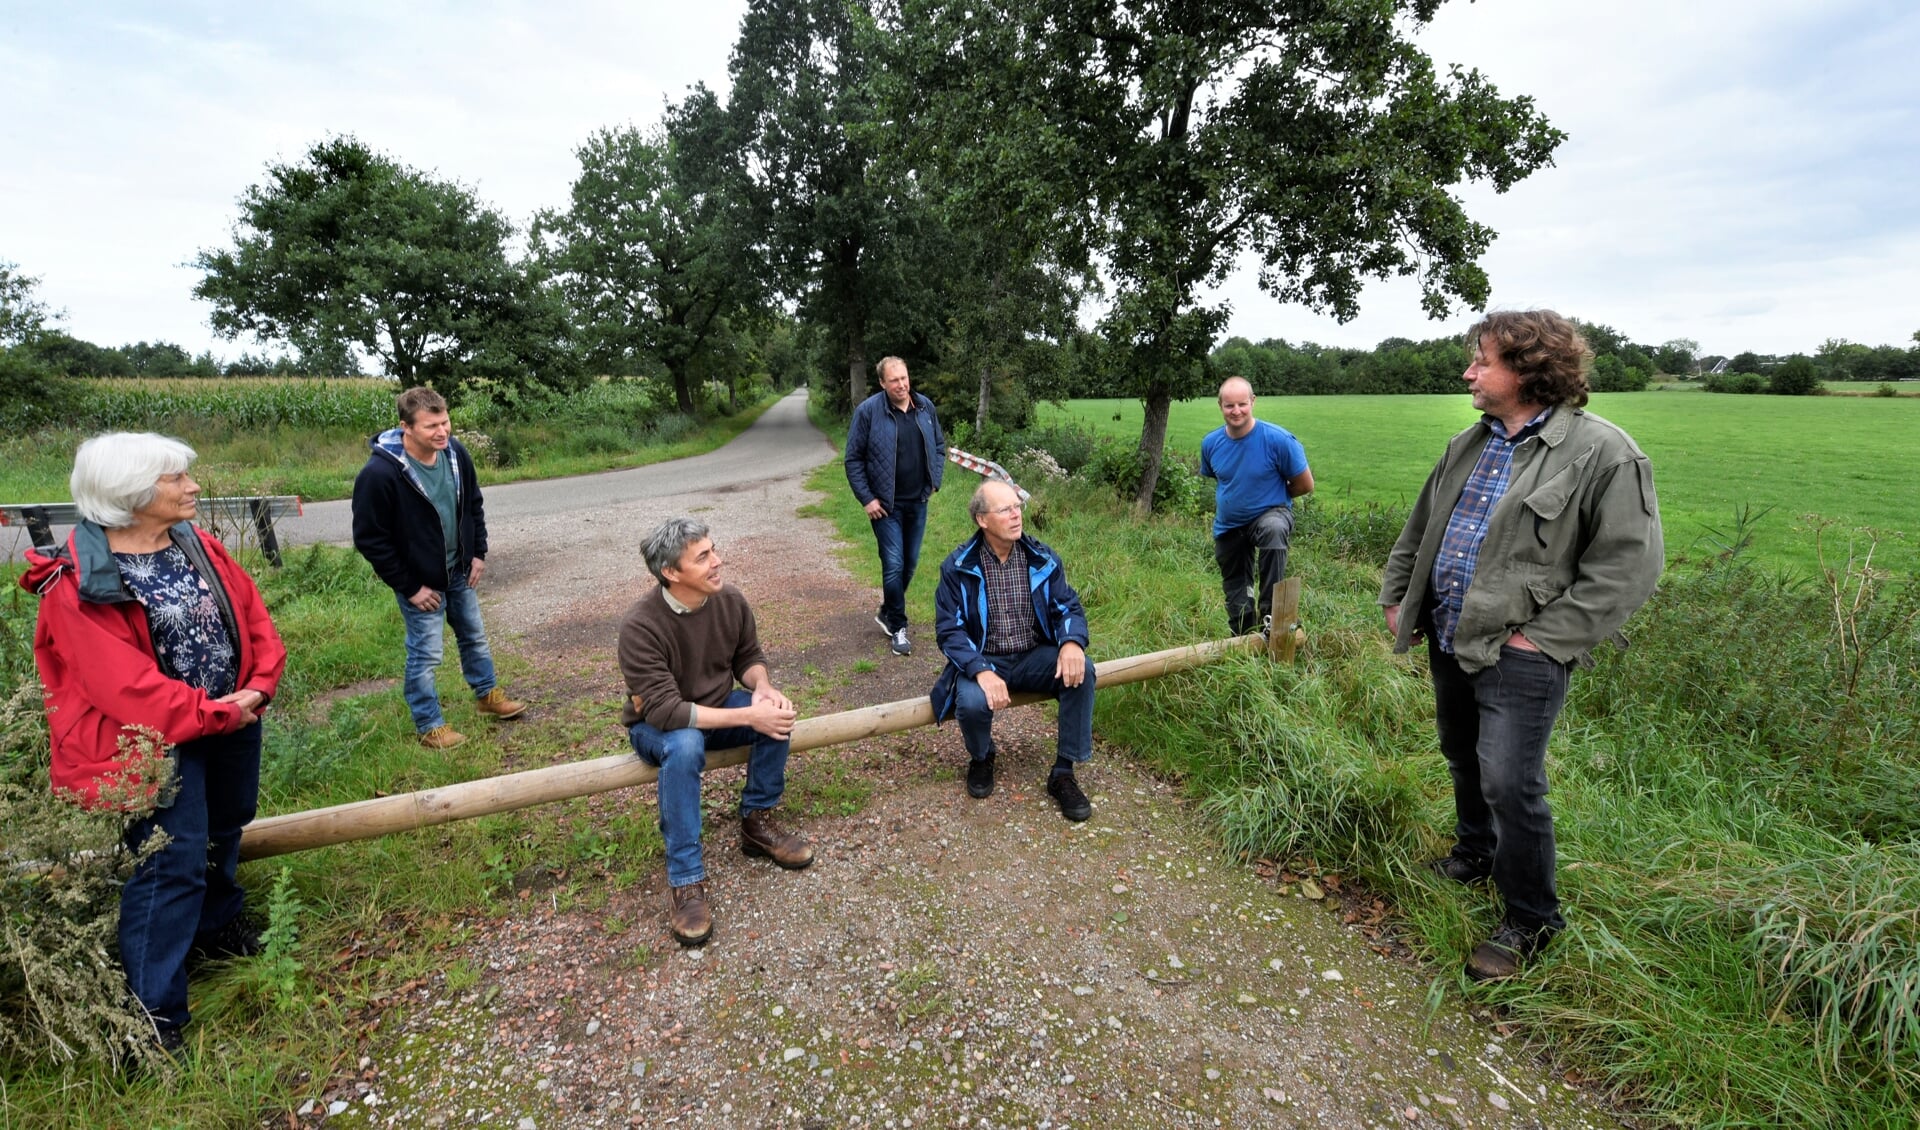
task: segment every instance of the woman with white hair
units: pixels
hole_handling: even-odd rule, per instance
[[[188,472],[196,452],[178,440],[147,433],[108,433],[86,440],[76,454],[70,489],[81,519],[62,548],[48,553],[30,549],[20,584],[41,597],[34,644],[52,739],[51,781],[56,792],[86,806],[152,810],[130,822],[125,843],[136,849],[157,829],[167,834],[168,844],[140,865],[122,889],[119,927],[120,956],[133,994],[152,1016],[160,1045],[170,1052],[185,1045],[188,956],[246,956],[262,945],[236,879],[241,829],[255,814],[261,745],[260,717],[277,689],[287,656],[255,584],[216,538],[193,525],[200,488]],[[157,733],[175,772],[172,796],[158,796],[142,761],[141,729]]]

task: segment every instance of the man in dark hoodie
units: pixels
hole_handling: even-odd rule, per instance
[[[444,625],[451,624],[458,644],[463,675],[476,696],[476,710],[499,719],[519,717],[527,706],[509,698],[497,685],[476,591],[485,567],[487,537],[482,498],[471,458],[452,434],[446,401],[431,388],[415,387],[396,399],[400,425],[371,438],[369,459],[356,478],[352,504],[354,544],[380,578],[394,590],[406,627],[405,696],[422,745],[445,750],[466,740],[444,720],[433,675],[443,656]]]

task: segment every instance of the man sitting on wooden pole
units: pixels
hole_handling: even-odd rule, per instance
[[[1059,701],[1058,755],[1046,787],[1068,821],[1088,820],[1092,809],[1075,778],[1074,767],[1089,760],[1096,670],[1086,655],[1088,628],[1079,598],[1066,579],[1063,562],[1052,549],[1023,533],[1023,500],[1011,484],[989,479],[975,491],[968,508],[980,531],[944,559],[936,600],[937,643],[949,662],[930,694],[937,722],[956,715],[970,759],[966,791],[977,800],[990,796],[994,788],[993,713],[1010,705],[1013,691],[1051,695]]]
[[[686,516],[666,520],[645,539],[642,547],[648,569],[661,584],[631,607],[619,633],[618,658],[629,696],[621,715],[637,755],[659,769],[658,794],[671,902],[670,929],[682,946],[704,945],[712,931],[701,845],[701,787],[708,751],[750,745],[747,779],[740,803],[742,852],[769,858],[787,870],[803,868],[813,862],[813,848],[804,838],[779,829],[770,815],[782,798],[796,707],[772,685],[751,609],[739,589],[722,581],[722,560],[706,525]]]

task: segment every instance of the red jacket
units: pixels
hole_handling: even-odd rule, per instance
[[[101,804],[101,786],[142,776],[119,746],[135,725],[159,731],[168,746],[241,729],[241,710],[162,672],[154,652],[145,609],[125,586],[100,527],[84,522],[72,532],[65,547],[51,554],[30,548],[20,585],[42,596],[33,646],[43,685],[52,746],[51,784],[89,807]],[[236,647],[237,690],[257,690],[271,699],[285,667],[286,652],[253,581],[215,537],[184,522],[172,528],[170,535],[213,590]]]

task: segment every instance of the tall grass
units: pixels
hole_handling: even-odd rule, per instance
[[[1375,601],[1380,565],[1406,514],[1392,505],[1332,505],[1316,498],[1301,505],[1289,568],[1304,579],[1302,614],[1309,642],[1294,666],[1247,657],[1100,694],[1095,718],[1100,733],[1181,782],[1213,822],[1227,851],[1281,857],[1358,876],[1395,899],[1410,940],[1433,964],[1436,988],[1499,1004],[1532,1035],[1655,1118],[1693,1126],[1910,1127],[1920,1123],[1920,747],[1911,695],[1920,678],[1915,582],[1880,574],[1860,602],[1861,558],[1840,554],[1824,575],[1798,575],[1734,554],[1670,570],[1656,598],[1628,624],[1631,650],[1600,649],[1594,669],[1578,672],[1549,754],[1568,932],[1516,982],[1473,988],[1455,971],[1499,918],[1495,895],[1439,881],[1421,863],[1446,850],[1453,821],[1450,783],[1436,744],[1423,655],[1393,656]],[[1033,480],[1035,533],[1061,551],[1087,605],[1096,660],[1226,634],[1206,522],[1187,518],[1137,520],[1109,486]],[[873,570],[863,517],[834,477],[838,467],[820,472],[856,569]],[[928,556],[966,534],[964,475],[934,501]],[[916,616],[930,612],[932,582],[915,584]]]

